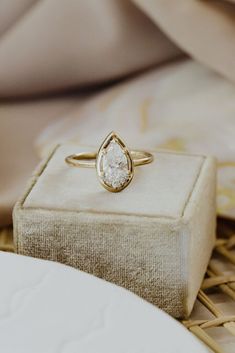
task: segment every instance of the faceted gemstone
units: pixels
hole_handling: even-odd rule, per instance
[[[129,178],[128,160],[126,155],[123,149],[119,143],[115,140],[111,140],[103,155],[102,160],[103,179],[104,179],[105,183],[114,188],[118,188],[124,185]]]
[[[112,132],[105,138],[99,150],[97,155],[96,162],[97,175],[102,185],[107,189],[112,192],[118,192],[124,189],[131,181],[133,177],[133,164],[131,156],[127,148],[124,143],[116,133]]]

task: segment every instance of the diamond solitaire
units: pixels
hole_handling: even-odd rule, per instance
[[[102,157],[102,168],[104,173],[103,177],[106,183],[114,188],[119,187],[125,183],[129,178],[128,160],[122,148],[117,141],[113,140],[110,143]]]
[[[81,167],[96,167],[98,178],[103,187],[109,191],[114,192],[119,192],[126,188],[132,180],[134,173],[134,166],[144,165],[152,162],[153,158],[152,154],[142,151],[129,151],[128,149],[120,137],[115,132],[111,132],[100,146],[98,153],[82,153],[76,154],[66,157],[65,161],[72,166]]]
[[[101,146],[98,153],[96,166],[99,179],[103,186],[109,190],[109,188],[114,189],[110,191],[121,191],[129,184],[133,177],[133,163],[129,152],[127,148],[121,139],[114,133],[110,133]]]

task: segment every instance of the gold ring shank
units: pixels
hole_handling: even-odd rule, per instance
[[[68,163],[68,164],[76,167],[95,168],[96,164],[96,161],[97,153],[93,152],[89,153],[80,153],[71,155],[65,158],[66,163]],[[141,151],[133,150],[135,151],[130,151],[134,166],[139,166],[151,163],[153,160],[153,156],[150,152]]]

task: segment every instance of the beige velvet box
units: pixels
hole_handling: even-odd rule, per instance
[[[207,157],[158,151],[154,152],[154,163],[136,168],[133,180],[125,190],[119,193],[111,193],[102,188],[97,179],[95,169],[69,167],[64,161],[65,156],[93,148],[69,144],[59,146],[53,152],[36,170],[23,197],[16,203],[14,210],[14,239],[17,252],[25,255],[57,261],[70,265],[124,287],[163,309],[175,317],[187,317],[191,311],[211,254],[215,238],[215,200],[216,172],[215,159]]]

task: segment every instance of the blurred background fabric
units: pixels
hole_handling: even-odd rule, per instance
[[[181,50],[232,80],[235,80],[235,47],[233,41],[235,34],[235,5],[231,2],[220,0],[135,0],[131,1],[121,0],[80,1],[74,0],[19,0],[15,2],[4,0],[0,4],[0,97],[21,96],[52,92],[94,84],[116,79],[150,66],[155,65],[179,55]]]
[[[211,68],[230,80],[235,81],[235,47],[234,43],[235,33],[235,0],[178,0],[174,1],[168,0],[133,0],[156,24],[168,37],[186,53],[197,60]]]
[[[149,18],[130,1],[122,0],[79,1],[75,0],[27,0],[18,0],[17,4],[4,0],[0,5],[0,75],[1,79],[0,96],[5,97],[30,95],[60,91],[103,82],[116,79],[179,55],[180,51],[161,31]]]
[[[71,139],[96,146],[109,130],[116,129],[131,146],[155,148],[159,147],[189,152],[215,154],[219,161],[218,210],[220,215],[235,219],[235,103],[235,45],[235,5],[234,1],[216,0],[101,0],[97,1],[67,0],[19,0],[15,2],[1,0],[0,5],[0,154],[1,162],[0,185],[0,225],[11,224],[11,213],[14,202],[22,192],[26,182],[36,164],[55,143]],[[128,131],[124,128],[123,121],[128,125]]]

